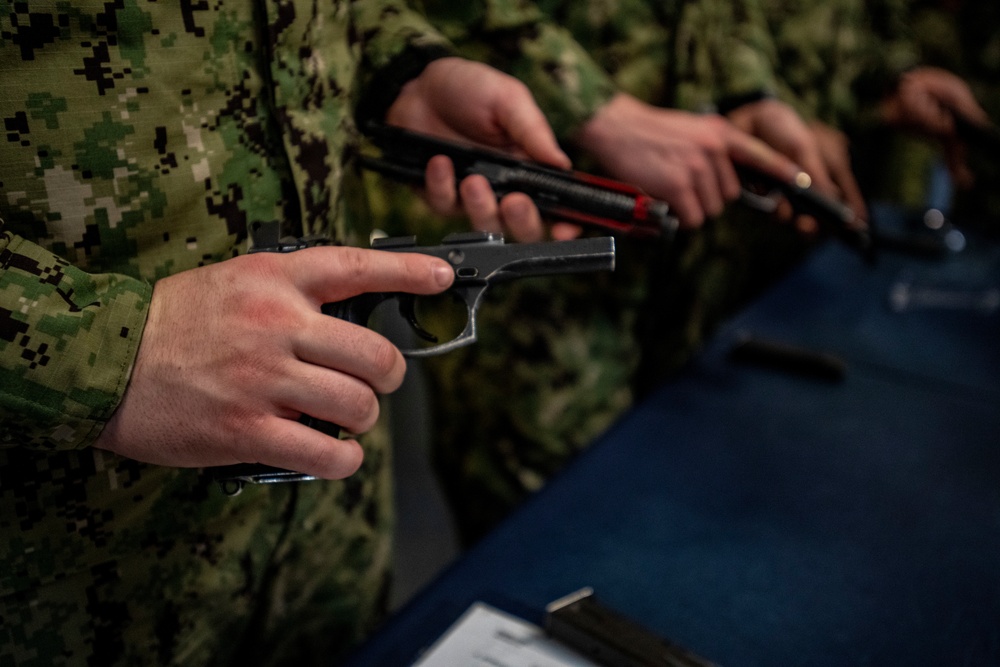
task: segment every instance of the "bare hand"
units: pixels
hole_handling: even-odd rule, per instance
[[[760,139],[775,150],[793,160],[810,178],[812,186],[818,193],[843,201],[845,192],[858,189],[852,172],[838,169],[836,180],[831,171],[831,166],[826,158],[837,159],[836,152],[832,146],[820,146],[820,137],[798,114],[790,105],[774,99],[765,99],[738,107],[727,115],[731,121],[746,132]],[[796,223],[801,231],[811,233],[818,229],[817,221],[807,216],[798,216]],[[791,211],[787,208],[784,215],[790,215]]]
[[[851,161],[849,140],[844,133],[820,121],[812,121],[809,126],[828,172],[838,191],[840,197],[861,219],[868,220],[867,206],[853,172]]]
[[[562,168],[569,168],[570,161],[560,148],[550,127],[526,86],[516,79],[486,65],[458,58],[443,58],[430,63],[420,76],[408,83],[388,111],[386,121],[391,124],[448,139],[460,139]],[[508,231],[520,241],[539,241],[545,234],[539,212],[528,196],[521,193],[508,194],[499,204],[485,177],[473,176],[464,179],[456,191],[453,166],[445,156],[439,156],[430,161],[426,174],[426,198],[434,212],[445,214],[457,212],[460,206],[470,218],[473,228],[484,231]]]
[[[351,248],[318,247],[287,254],[259,253],[184,272],[159,281],[154,288],[148,320],[125,397],[95,445],[143,462],[180,467],[194,467],[258,462],[330,479],[346,477],[358,469],[364,454],[356,441],[334,439],[297,422],[302,413],[340,425],[357,434],[374,425],[379,411],[376,393],[392,392],[401,384],[406,365],[399,351],[385,338],[363,327],[322,314],[319,307],[368,291],[405,291],[421,294],[438,293],[452,283],[453,271],[444,261],[414,253],[391,253]]]
[[[966,159],[967,147],[957,134],[954,119],[957,113],[973,123],[985,124],[989,122],[988,116],[976,100],[967,83],[955,74],[939,68],[921,67],[905,73],[901,78],[895,90],[882,101],[882,115],[888,124],[918,133],[941,142],[949,169],[956,184],[960,187],[969,187],[974,178]]]
[[[610,176],[639,186],[651,196],[667,201],[685,228],[698,227],[707,217],[719,215],[727,203],[739,197],[741,188],[734,163],[752,166],[788,181],[799,171],[795,164],[718,115],[705,115],[654,107],[626,94],[618,94],[581,129],[576,139],[581,147],[597,158]]]

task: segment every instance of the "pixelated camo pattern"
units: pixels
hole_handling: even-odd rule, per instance
[[[699,2],[635,0],[540,0],[536,3],[519,0],[481,0],[459,3],[442,0],[423,0],[422,6],[429,17],[467,56],[488,62],[526,82],[560,138],[566,139],[619,89],[654,104],[698,110],[712,106],[718,99],[776,87],[767,53],[769,42],[766,25],[752,0],[729,1],[709,0]]]
[[[761,55],[761,45],[767,43],[767,33],[751,0],[728,1],[722,0],[585,0],[581,2],[566,0],[539,0],[548,19],[566,27],[603,68],[610,72],[618,86],[642,100],[658,105],[699,111],[711,107],[721,98],[773,88],[774,84],[770,63]]]
[[[909,1],[905,21],[912,33],[921,64],[944,68],[957,74],[965,80],[994,123],[1000,122],[1000,6],[995,3],[964,3],[946,4],[922,0]],[[940,155],[938,147],[924,140],[899,133],[871,142],[872,150],[892,154],[878,175],[876,195],[917,208],[926,202],[926,166]],[[988,144],[969,145],[969,164],[977,177],[972,189],[956,191],[953,203],[954,221],[974,226],[978,231],[995,237],[1000,231],[1000,160]]]
[[[387,578],[390,520],[387,437],[380,428],[363,440],[367,455],[363,471],[346,482],[252,487],[235,499],[224,498],[200,471],[155,468],[86,447],[120,399],[143,327],[151,286],[160,277],[242,253],[254,224],[280,221],[290,233],[327,231],[346,244],[368,239],[366,215],[345,215],[353,178],[346,157],[357,136],[351,118],[361,86],[404,49],[441,43],[441,37],[396,0],[154,2],[150,0],[74,0],[18,2],[0,0],[0,216],[4,221],[0,249],[0,665],[275,664],[329,664],[376,622]]]
[[[924,62],[954,71],[966,80],[994,123],[1000,123],[1000,6],[996,3],[960,3],[948,11],[919,2],[911,20]],[[970,190],[957,193],[954,207],[955,219],[978,225],[979,229],[995,238],[1000,235],[1000,160],[995,152],[984,146],[970,146],[970,165],[977,176],[976,181]]]
[[[777,91],[805,115],[839,123],[857,112],[854,87],[860,77],[901,71],[915,62],[911,31],[905,16],[911,0],[808,2],[804,0],[581,0],[539,0],[536,4],[514,0],[486,0],[459,4],[430,0],[426,4],[428,13],[453,40],[490,56],[502,68],[524,74],[535,72],[533,88],[544,106],[549,95],[541,95],[545,73],[550,75],[548,86],[560,85],[569,97],[592,88],[604,69],[616,86],[652,104],[702,111],[720,100],[762,90]],[[589,63],[571,77],[554,75],[568,58]]]
[[[467,57],[488,63],[515,76],[527,85],[559,138],[564,140],[614,94],[615,86],[608,75],[573,38],[565,29],[547,20],[536,5],[518,0],[479,0],[459,3],[446,0],[422,0],[420,6],[434,25],[445,34],[461,53]]]
[[[424,361],[433,387],[434,462],[465,543],[474,542],[615,422],[640,394],[678,370],[731,309],[800,255],[798,240],[779,233],[777,242],[760,219],[734,220],[724,218],[670,247],[619,240],[616,273],[518,281],[491,293],[480,313],[478,345]],[[721,97],[773,87],[766,28],[752,1],[654,2],[647,0],[541,0],[536,4],[515,0],[481,0],[463,3],[423,0],[430,19],[465,52],[523,78],[564,140],[619,88],[653,104],[703,108]],[[398,191],[386,216],[432,243],[446,230],[434,227],[423,205],[409,194]],[[432,315],[446,322],[452,310]]]
[[[770,56],[782,82],[781,92],[806,117],[816,117],[843,128],[854,136],[855,160],[862,186],[871,197],[917,208],[925,206],[929,169],[940,157],[939,146],[908,133],[888,131],[878,124],[875,103],[900,72],[917,65],[937,66],[952,71],[966,80],[995,123],[1000,117],[1000,11],[995,3],[941,3],[928,0],[881,0],[874,2],[852,0],[818,3],[795,0],[758,0],[773,32]],[[972,190],[956,192],[953,204],[956,218],[995,234],[995,222],[1000,215],[1000,161],[984,146],[970,145],[969,164],[979,176]]]
[[[780,91],[783,98],[795,104],[802,115],[821,119],[838,127],[853,123],[869,100],[858,98],[858,85],[871,78],[870,87],[877,88],[888,78],[916,63],[911,36],[905,21],[906,9],[912,0],[881,0],[874,2],[859,0],[839,0],[823,3],[814,3],[803,0],[757,0],[761,5],[773,39],[772,61],[781,81]]]

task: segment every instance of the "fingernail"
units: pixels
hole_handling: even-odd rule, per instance
[[[438,286],[442,288],[448,287],[453,282],[454,272],[450,267],[438,265],[433,268],[433,275],[434,279]]]

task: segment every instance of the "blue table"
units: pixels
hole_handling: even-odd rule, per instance
[[[872,268],[838,245],[827,245],[780,285],[726,326],[690,370],[637,407],[592,448],[403,609],[348,663],[351,667],[407,665],[475,600],[492,601],[537,622],[546,603],[584,586],[592,586],[601,600],[660,634],[722,665],[1000,665],[1000,314],[935,308],[895,313],[888,305],[892,285],[902,278],[910,283],[976,290],[1000,286],[1000,253],[992,247],[935,262],[886,255]],[[831,382],[728,361],[731,344],[746,332],[831,352],[847,364],[843,381]]]

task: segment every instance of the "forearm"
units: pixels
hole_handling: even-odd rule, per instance
[[[0,447],[21,446],[48,450],[82,448],[92,443],[121,401],[145,322],[152,287],[142,281],[115,274],[88,274],[32,243],[8,232],[0,232],[0,416]]]

